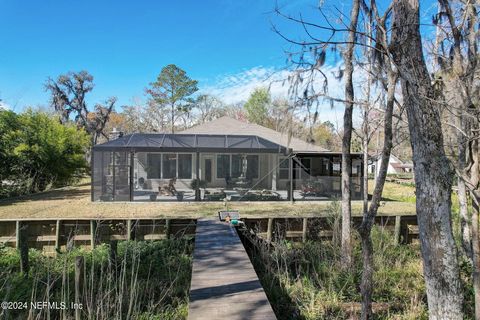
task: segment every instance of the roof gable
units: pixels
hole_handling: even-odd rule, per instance
[[[255,124],[240,121],[229,117],[225,116],[215,120],[202,124],[193,127],[180,132],[177,134],[215,134],[238,135],[254,135],[273,142],[284,147],[293,149],[294,152],[325,152],[329,150],[294,137],[291,137],[290,142],[287,134],[283,133]]]

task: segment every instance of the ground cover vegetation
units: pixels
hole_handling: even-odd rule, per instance
[[[70,307],[75,300],[75,261],[77,257],[83,257],[84,261],[79,302],[82,303],[81,316],[85,319],[135,319],[152,320],[169,319],[174,320],[186,318],[188,311],[188,295],[191,275],[192,251],[193,245],[191,239],[181,239],[168,239],[148,242],[144,241],[123,241],[118,244],[118,249],[114,255],[108,244],[99,245],[92,251],[79,248],[74,248],[53,257],[44,255],[38,250],[30,249],[29,256],[31,266],[28,273],[22,274],[19,269],[20,259],[17,250],[6,247],[0,248],[0,298],[4,301],[29,302],[44,301],[58,304],[58,308],[33,309],[29,306],[20,310],[3,309],[0,313],[0,319],[58,319],[73,318],[75,310]],[[60,308],[60,302],[66,303],[66,309]]]

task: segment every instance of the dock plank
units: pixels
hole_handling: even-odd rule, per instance
[[[243,246],[234,228],[225,223],[214,220],[203,219],[198,221],[196,231],[191,286],[188,320],[241,319],[263,319],[268,320],[276,318],[255,271]]]

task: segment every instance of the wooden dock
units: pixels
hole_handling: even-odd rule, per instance
[[[228,224],[215,220],[197,220],[192,276],[188,320],[243,319],[276,319],[273,311],[247,254],[234,228]]]

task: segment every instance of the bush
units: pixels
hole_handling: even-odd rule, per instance
[[[61,125],[57,118],[46,113],[38,111],[28,110],[20,114],[9,111],[0,111],[0,197],[5,197],[42,191],[52,187],[56,187],[68,185],[83,175],[88,167],[85,155],[89,145],[89,139],[86,133],[72,125]]]

